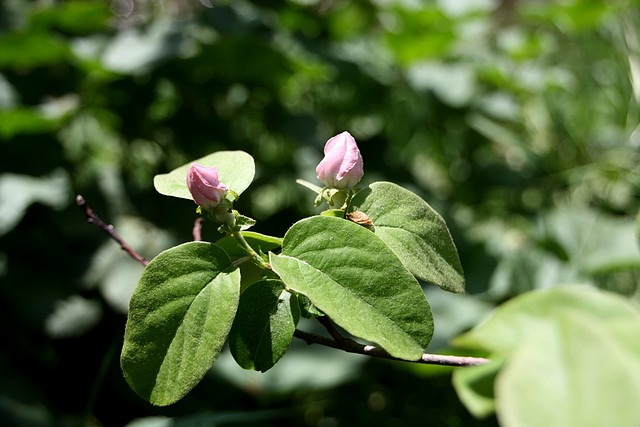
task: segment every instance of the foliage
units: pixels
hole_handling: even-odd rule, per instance
[[[425,288],[436,326],[429,351],[440,351],[454,337],[479,323],[490,311],[522,293],[576,282],[616,293],[637,305],[639,264],[634,219],[638,212],[639,16],[633,1],[496,2],[232,1],[203,2],[99,2],[84,0],[45,3],[14,0],[0,3],[0,311],[6,330],[2,359],[0,416],[7,425],[52,425],[65,422],[124,425],[136,417],[163,416],[165,422],[237,422],[282,425],[320,424],[423,425],[425,417],[442,426],[497,425],[496,417],[478,421],[466,412],[450,389],[448,371],[435,376],[427,367],[373,361],[294,345],[267,374],[251,373],[224,364],[229,355],[224,348],[214,367],[180,404],[165,409],[151,408],[127,390],[115,356],[122,343],[127,302],[143,270],[96,230],[83,223],[72,196],[80,192],[136,249],[150,259],[178,243],[191,240],[191,203],[155,195],[152,178],[214,151],[242,150],[256,157],[255,179],[236,204],[238,209],[257,219],[263,236],[280,236],[299,218],[314,212],[303,190],[293,183],[298,176],[311,181],[325,139],[348,128],[360,143],[369,181],[393,181],[425,200],[445,218],[457,247],[468,294],[447,294],[434,287]],[[215,231],[204,229],[206,239],[224,245]],[[247,284],[250,268],[241,267],[241,291]]]
[[[404,255],[427,252],[427,267],[436,271],[457,268],[453,289],[444,276],[432,275],[440,286],[462,292],[464,285],[456,250],[444,221],[419,197],[391,183],[373,183],[370,190],[357,193],[345,211],[333,209],[331,216],[318,215],[297,222],[284,234],[281,253],[269,251],[269,264],[261,257],[262,247],[252,248],[241,233],[248,225],[239,221],[243,216],[219,199],[209,212],[202,205],[198,209],[205,218],[219,223],[219,230],[235,240],[235,246],[223,238],[224,245],[190,242],[164,251],[147,266],[131,299],[121,358],[122,369],[129,384],[139,395],[155,405],[162,406],[175,403],[197,385],[217,358],[229,334],[232,353],[241,367],[266,371],[280,359],[290,344],[301,312],[309,317],[326,316],[350,334],[377,344],[392,357],[413,361],[420,359],[433,334],[433,325],[430,307],[412,271],[424,272],[423,260]],[[243,152],[218,152],[197,161],[217,168],[216,185],[226,179],[235,199],[253,178],[254,161]],[[153,180],[159,192],[184,199],[188,164]],[[240,299],[241,270],[237,267],[251,262],[263,270],[247,281]],[[357,206],[361,215],[372,215],[371,226],[362,226],[348,219]],[[235,218],[229,224],[226,213],[220,221],[218,214],[221,207]],[[300,309],[299,298],[307,300],[312,308]],[[380,233],[386,229],[392,229],[390,234]]]

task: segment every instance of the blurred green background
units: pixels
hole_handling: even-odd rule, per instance
[[[439,0],[272,0],[181,0],[43,1],[7,0],[0,2],[0,322],[4,325],[0,358],[0,424],[4,426],[121,426],[215,425],[308,426],[495,426],[495,418],[475,420],[458,400],[447,369],[381,361],[297,343],[267,375],[242,371],[225,353],[200,385],[186,399],[168,408],[154,408],[133,394],[123,380],[118,363],[128,299],[142,270],[96,227],[88,224],[73,200],[78,193],[137,250],[149,258],[177,243],[191,240],[195,204],[158,195],[152,188],[153,176],[215,151],[240,148],[256,157],[257,177],[236,207],[259,221],[255,231],[281,236],[292,223],[315,212],[312,193],[295,183],[296,177],[316,182],[315,171],[325,140],[346,129],[357,139],[365,162],[365,183],[388,179],[416,192],[445,217],[456,242],[467,281],[467,295],[450,295],[425,285],[435,316],[436,335],[428,351],[445,351],[448,340],[474,325],[500,303],[526,291],[570,283],[587,283],[638,300],[640,261],[635,230],[640,180],[640,12],[635,1]],[[216,238],[210,226],[203,237]]]

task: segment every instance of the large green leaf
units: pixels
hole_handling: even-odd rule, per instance
[[[284,289],[282,282],[275,280],[265,280],[254,284],[242,293],[237,315],[229,335],[229,346],[232,354],[237,363],[243,368],[257,370],[263,372],[271,368],[282,356],[289,347],[299,316],[299,310],[296,297]]]
[[[252,156],[242,151],[220,151],[203,157],[181,166],[166,174],[162,174],[154,176],[154,186],[157,191],[164,195],[188,199],[193,199],[187,187],[186,180],[187,172],[191,164],[194,163],[209,167],[215,166],[218,170],[219,174],[219,180],[231,190],[240,195],[251,183],[255,174],[255,164]]]
[[[432,316],[429,305],[418,283],[387,245],[368,230],[349,221],[333,217],[317,216],[302,220],[293,225],[285,235],[282,255],[269,254],[273,269],[289,288],[306,296],[316,306],[347,331],[356,336],[378,344],[393,356],[409,360],[418,359],[429,342],[433,332]]]
[[[445,290],[459,293],[464,292],[464,276],[455,246],[448,229],[442,217],[417,195],[395,184],[388,182],[377,182],[370,185],[369,188],[357,194],[350,203],[349,211],[362,211],[372,220],[375,232],[395,253],[409,271],[420,279],[434,284]]]
[[[455,345],[489,351],[492,359],[505,360],[503,368],[496,377],[494,386],[496,411],[503,427],[557,427],[614,425],[618,427],[640,426],[640,408],[636,403],[640,392],[640,312],[636,307],[617,295],[589,288],[575,286],[528,293],[514,299],[500,307],[481,325],[456,340]],[[454,375],[454,382],[460,394],[473,410],[474,405],[491,398],[486,392],[481,395],[469,381],[474,377],[458,370]]]
[[[188,393],[202,378],[218,356],[233,322],[239,301],[240,275],[237,269],[232,269],[230,261],[224,251],[209,242],[191,242],[167,250],[152,260],[146,268],[131,299],[121,358],[121,364],[126,380],[135,392],[155,405],[167,405],[175,402]]]

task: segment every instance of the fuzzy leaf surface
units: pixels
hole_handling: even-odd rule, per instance
[[[186,395],[202,378],[218,356],[230,330],[238,306],[240,286],[240,272],[232,268],[230,260],[223,250],[210,243],[202,242],[189,242],[163,252],[151,261],[144,271],[131,299],[121,358],[121,366],[126,380],[134,391],[152,404],[162,406],[172,404]]]
[[[362,211],[372,220],[375,234],[386,243],[402,262],[408,270],[418,278],[436,285],[447,291],[458,293],[464,292],[465,284],[462,267],[452,238],[444,220],[430,205],[417,195],[393,183],[387,182],[376,182],[356,195],[350,203],[349,212]]]
[[[305,296],[318,308],[344,329],[353,335],[378,344],[393,356],[408,360],[419,359],[433,334],[433,323],[430,307],[417,281],[385,243],[369,230],[344,219],[324,216],[315,216],[295,223],[285,235],[282,255],[270,254],[272,268],[281,278],[288,288]]]

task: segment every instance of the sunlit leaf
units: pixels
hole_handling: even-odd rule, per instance
[[[126,380],[134,391],[153,404],[162,406],[172,404],[186,395],[202,378],[218,356],[230,330],[238,306],[240,286],[240,275],[238,270],[232,268],[229,258],[221,249],[210,243],[200,242],[190,242],[167,250],[152,260],[146,268],[131,299],[121,358],[121,364]]]
[[[374,233],[386,243],[402,262],[408,270],[420,279],[434,284],[448,291],[455,292],[464,292],[464,277],[456,249],[448,229],[442,217],[417,195],[395,184],[388,182],[376,182],[356,195],[351,202],[349,211],[363,211],[372,220]]]
[[[417,281],[404,267],[392,251],[372,232],[354,223],[336,217],[316,216],[298,222],[291,227],[285,236],[282,255],[269,254],[273,269],[290,289],[306,296],[318,308],[351,334],[380,345],[393,356],[410,360],[418,359],[429,342],[433,332],[432,316],[429,305]]]
[[[177,168],[166,174],[161,174],[154,177],[154,187],[160,193],[165,195],[187,199],[193,199],[187,187],[186,180],[187,172],[191,163],[195,163],[208,167],[214,166],[218,169],[220,182],[224,184],[231,190],[240,195],[251,183],[255,174],[255,166],[253,157],[242,151],[220,151],[195,160]]]

